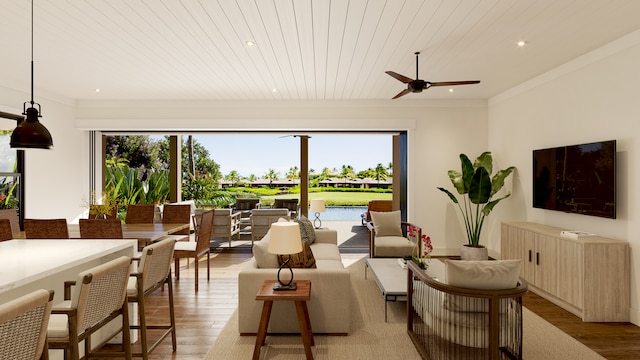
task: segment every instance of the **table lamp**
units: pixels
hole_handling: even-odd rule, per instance
[[[271,225],[270,232],[270,237],[268,247],[268,252],[273,254],[284,255],[289,255],[287,259],[280,266],[277,275],[278,282],[273,285],[273,290],[297,290],[297,285],[293,281],[293,272],[290,265],[291,255],[302,252],[302,245],[299,224],[295,222],[276,222]],[[286,267],[290,270],[291,276],[288,283],[284,283],[281,279],[280,274],[281,270]]]
[[[314,227],[317,229],[321,228],[322,224],[320,218],[319,219],[320,212],[325,212],[325,204],[323,199],[312,199],[310,205],[310,211],[315,213]]]

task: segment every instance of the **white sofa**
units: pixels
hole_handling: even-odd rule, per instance
[[[351,290],[349,270],[345,268],[341,260],[337,244],[337,231],[327,230],[315,230],[316,240],[311,246],[316,263],[316,268],[293,268],[294,280],[311,280],[311,299],[307,302],[313,334],[324,334],[345,335],[350,332],[351,320]],[[254,256],[240,272],[238,281],[239,299],[238,311],[239,325],[239,331],[241,335],[253,335],[257,333],[263,302],[255,300],[256,295],[265,280],[276,280],[278,268],[276,255],[266,253],[269,240],[269,232],[263,239],[254,245]],[[300,333],[294,302],[290,301],[277,301],[273,303],[268,333]]]

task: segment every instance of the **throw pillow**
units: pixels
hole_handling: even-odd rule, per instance
[[[395,211],[385,212],[379,212],[371,211],[370,214],[373,224],[376,237],[391,236],[396,236],[403,237],[401,225],[401,213],[399,209]]]
[[[257,264],[258,268],[278,268],[279,264],[277,255],[268,252],[269,234],[266,234],[261,240],[254,242],[253,248],[252,252]]]
[[[521,265],[521,260],[501,260],[477,261],[445,260],[446,280],[447,284],[463,288],[489,290],[501,290],[512,289],[517,286]]]
[[[292,268],[316,268],[316,261],[314,257],[311,249],[310,244],[303,241],[303,251],[299,253],[291,255],[291,260],[289,263]],[[280,265],[288,259],[289,255],[277,255],[278,261]]]
[[[313,225],[309,219],[302,214],[299,219],[293,220],[299,224],[300,228],[300,232],[303,243],[311,244],[315,243],[316,239],[315,232]]]
[[[446,284],[464,288],[486,290],[503,290],[515,288],[517,286],[521,265],[521,260],[473,261],[445,260]],[[485,299],[454,295],[446,294],[443,305],[446,309],[461,312],[489,312],[489,301]],[[507,311],[509,302],[506,298],[500,301],[499,312],[504,313]]]

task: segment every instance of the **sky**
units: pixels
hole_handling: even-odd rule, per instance
[[[291,167],[296,166],[300,169],[300,138],[278,134],[218,134],[206,135],[194,135],[198,143],[202,144],[210,153],[210,158],[220,165],[220,170],[223,175],[227,175],[230,171],[234,170],[238,172],[240,176],[246,177],[253,174],[260,178],[272,169],[280,173],[280,177],[284,178]],[[388,134],[315,134],[310,136],[309,143],[309,168],[319,173],[326,167],[340,171],[343,165],[351,165],[356,173],[369,168],[375,168],[379,163],[385,166],[392,162],[392,136]]]

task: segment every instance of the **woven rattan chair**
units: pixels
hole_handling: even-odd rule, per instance
[[[139,263],[137,272],[132,274],[129,280],[127,291],[129,303],[138,303],[139,325],[132,325],[131,329],[140,329],[140,335],[141,353],[134,353],[133,356],[141,356],[144,360],[148,359],[148,354],[154,349],[165,339],[167,335],[171,334],[173,351],[177,350],[177,344],[171,270],[171,264],[173,256],[175,241],[172,239],[166,239],[147,246],[143,250]],[[167,293],[169,308],[169,325],[148,325],[146,319],[145,306],[145,302],[144,298],[163,286],[165,284],[169,285]],[[159,339],[153,344],[149,346],[147,342],[147,329],[164,329],[165,331]]]
[[[54,292],[40,289],[0,305],[0,359],[23,360],[48,359],[48,354],[46,344],[46,331],[50,316]]]
[[[91,335],[112,320],[121,315],[123,340],[123,351],[110,353],[108,355],[114,356],[118,355],[127,359],[131,359],[131,346],[127,296],[127,288],[130,266],[130,258],[123,256],[82,272],[81,272],[75,282],[65,282],[65,301],[53,307],[48,329],[48,345],[50,349],[63,349],[65,353],[65,359],[79,360],[79,342],[84,341],[84,348],[85,357],[92,355]],[[107,352],[100,351],[101,356]]]
[[[196,236],[196,241],[194,242],[188,241],[176,242],[174,254],[176,280],[179,280],[179,271],[180,267],[179,262],[181,258],[187,258],[187,262],[189,258],[195,258],[195,290],[198,291],[198,267],[198,259],[205,255],[207,256],[207,280],[210,280],[210,241],[212,232],[214,215],[214,210],[208,210],[203,212]]]
[[[6,210],[0,211],[0,219],[9,219],[11,223],[12,232],[15,234],[15,233],[19,233],[21,230],[20,226],[18,213],[16,209],[10,209],[13,211],[10,211]]]
[[[125,222],[128,224],[141,224],[154,223],[155,211],[155,205],[151,204],[132,204],[127,206],[127,210]]]
[[[123,235],[122,224],[120,220],[98,219],[79,219],[79,223],[80,237],[87,239],[122,239]]]
[[[191,205],[187,204],[167,204],[163,206],[162,222],[169,224],[179,224],[190,223],[191,217]],[[174,233],[171,235],[189,235],[191,229],[187,228],[185,229]]]
[[[0,219],[0,241],[4,241],[13,239],[13,234],[11,225],[11,221],[8,219]]]
[[[28,239],[68,239],[69,237],[67,223],[66,219],[24,219],[24,223],[25,237]]]

